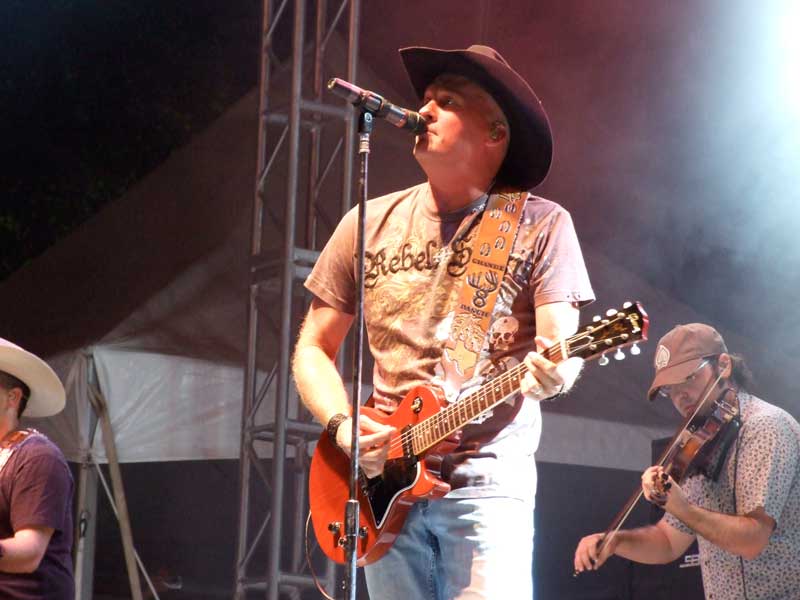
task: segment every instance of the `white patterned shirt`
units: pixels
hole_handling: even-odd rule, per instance
[[[717,482],[699,475],[689,478],[681,486],[690,501],[699,507],[725,514],[746,514],[761,506],[777,524],[764,551],[752,561],[726,552],[698,535],[703,582],[707,600],[800,600],[800,424],[785,411],[744,392],[738,394],[742,424],[738,438],[729,451]],[[665,514],[666,523],[681,531],[692,534],[696,533],[670,514]]]

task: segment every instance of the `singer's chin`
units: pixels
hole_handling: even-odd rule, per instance
[[[429,148],[425,140],[418,140],[413,150],[413,154],[414,158],[418,164],[430,179],[432,173],[441,168],[441,159],[433,149]],[[449,165],[445,168],[449,169]]]

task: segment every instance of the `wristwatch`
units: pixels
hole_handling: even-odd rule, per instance
[[[346,420],[350,418],[349,416],[341,413],[337,413],[330,418],[326,426],[326,431],[328,436],[330,440],[333,444],[338,446],[336,438],[338,429],[341,424]]]

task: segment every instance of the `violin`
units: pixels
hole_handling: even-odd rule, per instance
[[[738,435],[740,424],[738,404],[736,400],[736,391],[731,388],[726,388],[714,397],[712,394],[722,376],[718,376],[702,394],[703,398],[692,413],[687,416],[656,464],[662,467],[667,476],[662,479],[657,478],[654,482],[657,492],[663,496],[669,488],[667,481],[670,476],[678,484],[696,474],[701,474],[716,481],[729,448]],[[601,553],[605,546],[619,530],[643,494],[641,484],[614,519],[597,545],[597,554]],[[579,571],[574,571],[573,576],[577,577]]]

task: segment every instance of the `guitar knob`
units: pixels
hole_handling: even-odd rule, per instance
[[[603,366],[608,365],[609,361],[608,357],[604,354],[602,354],[598,361],[599,366]]]
[[[634,343],[629,352],[633,355],[638,355],[641,353],[641,349],[639,348],[637,343]]]
[[[618,348],[614,355],[615,360],[619,361],[624,360],[625,356],[624,352],[619,348]]]
[[[592,318],[592,321],[595,322],[595,323],[600,321],[601,319],[602,318],[598,315],[594,315]]]
[[[630,308],[633,304],[631,303],[633,302],[627,301],[623,303],[623,308],[626,309]]]
[[[342,524],[341,522],[330,522],[328,525],[328,530],[333,533],[336,534],[340,533]]]
[[[607,309],[606,313],[605,313],[607,317],[611,317],[616,316],[618,311],[616,309],[610,308],[611,309]]]
[[[359,537],[362,538],[366,538],[368,533],[367,527],[362,525],[359,529]]]

